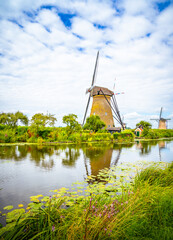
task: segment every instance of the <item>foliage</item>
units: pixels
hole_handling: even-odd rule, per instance
[[[31,124],[32,126],[43,127],[50,126],[54,126],[54,125],[57,120],[54,116],[55,115],[49,114],[38,113],[34,115],[33,115],[31,120]]]
[[[28,125],[28,117],[21,112],[19,111],[15,113],[1,113],[0,116],[0,124],[7,125],[11,127],[16,127],[18,125],[19,121],[23,124],[26,125]]]
[[[13,210],[6,215],[7,225],[0,230],[0,236],[4,239],[83,239],[87,240],[96,239],[115,239],[119,240],[124,239],[165,239],[172,240],[173,222],[172,216],[173,212],[173,183],[172,179],[173,169],[172,165],[162,170],[160,167],[154,164],[154,167],[148,168],[137,175],[134,181],[132,181],[132,174],[131,170],[132,166],[122,166],[111,168],[111,170],[102,170],[99,174],[99,182],[95,182],[95,176],[88,176],[87,180],[83,183],[77,182],[74,185],[74,190],[70,192],[68,188],[55,189],[51,197],[39,195],[31,197],[31,202],[25,211],[23,208]],[[155,169],[162,174],[155,174]],[[92,180],[94,184],[87,184]],[[165,180],[161,179],[164,175]],[[150,175],[152,180],[150,181]]]
[[[22,126],[18,126],[14,129],[9,127],[5,125],[0,125],[0,143],[15,143],[19,142],[38,143],[38,138],[42,138],[42,143],[47,142],[47,143],[52,142],[59,142],[57,143],[66,142],[72,142],[76,143],[102,141],[108,141],[123,142],[132,142],[134,139],[134,135],[132,130],[125,130],[120,133],[115,133],[111,135],[111,134],[106,131],[90,132],[90,130],[86,130],[82,131],[81,128],[79,131],[75,131],[70,134],[66,127],[45,127],[39,128],[37,132],[34,132],[34,129],[32,127]],[[141,136],[147,139],[155,139],[173,137],[173,130],[169,129],[165,130],[155,129],[150,129],[147,135],[143,135]]]
[[[66,128],[66,130],[68,134],[69,135],[74,132],[77,131],[78,131],[82,128],[81,127],[77,120],[75,119],[77,119],[77,115],[73,114],[68,114],[70,115],[65,115],[63,118],[63,123],[67,125]]]
[[[16,135],[16,131],[14,129],[10,128],[11,129],[6,128],[6,129],[0,131],[0,143],[13,143],[17,141]]]
[[[96,115],[93,115],[89,117],[86,119],[86,122],[83,128],[84,130],[86,129],[91,130],[95,132],[96,132],[101,129],[105,127],[106,125],[100,118],[100,117]]]
[[[146,121],[142,121],[144,120],[140,121],[140,122],[136,124],[136,127],[140,126],[141,124],[145,130],[145,128],[150,129],[152,127],[151,123],[150,123]]]
[[[150,129],[146,132],[142,133],[141,137],[144,137],[146,139],[153,139],[166,138],[173,137],[173,130],[171,129]]]
[[[113,136],[116,141],[121,142],[126,142],[133,141],[135,136],[131,130],[125,130],[120,133],[116,132],[117,133],[113,133]]]

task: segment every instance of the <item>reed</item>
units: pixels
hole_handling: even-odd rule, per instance
[[[173,169],[173,163],[163,168],[161,164],[149,167],[138,172],[132,182],[131,177],[131,168],[119,167],[118,170],[113,168],[101,171],[99,175],[101,181],[96,183],[94,175],[89,177],[85,183],[75,183],[73,191],[63,188],[54,191],[51,197],[44,197],[40,195],[31,197],[31,202],[28,207],[30,208],[25,211],[20,209],[21,213],[17,215],[12,211],[7,214],[7,226],[0,230],[1,239],[68,239],[72,240],[83,239],[91,240],[96,239],[115,239],[119,240],[126,239],[162,239],[171,240],[173,229],[173,183],[172,179]]]

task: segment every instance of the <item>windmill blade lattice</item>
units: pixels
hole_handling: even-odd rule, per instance
[[[91,86],[86,92],[86,93],[89,92],[89,96],[85,112],[82,125],[84,125],[88,109],[90,101],[91,95],[90,93],[95,83],[96,79],[97,72],[98,66],[99,52],[98,50],[97,54],[95,66],[92,80]]]

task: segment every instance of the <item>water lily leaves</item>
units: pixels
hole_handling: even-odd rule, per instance
[[[5,210],[9,210],[13,209],[13,205],[9,205],[3,208]]]
[[[28,205],[32,210],[36,210],[40,209],[41,206],[42,208],[43,204],[44,203],[29,203]]]
[[[23,207],[25,205],[21,204],[18,204],[18,207]]]
[[[25,212],[25,209],[21,208],[20,209],[16,209],[12,211],[7,213],[6,218],[6,222],[8,223],[12,223],[10,222],[17,221],[15,220],[22,216],[24,216]]]
[[[43,202],[45,202],[49,201],[50,198],[47,196],[44,197],[40,200]]]

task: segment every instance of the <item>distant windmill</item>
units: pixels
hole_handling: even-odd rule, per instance
[[[151,119],[149,120],[154,120],[158,122],[158,128],[161,129],[167,129],[167,121],[170,120],[172,119],[170,119],[162,118],[162,111],[163,107],[161,107],[159,119]]]
[[[89,93],[89,96],[85,112],[83,120],[83,125],[84,125],[88,109],[91,97],[93,97],[93,101],[90,115],[98,115],[103,122],[105,122],[105,123],[108,128],[110,127],[114,127],[114,123],[113,118],[121,125],[124,130],[123,122],[121,118],[120,114],[116,100],[114,92],[110,90],[107,88],[96,86],[94,86],[96,79],[97,68],[98,68],[99,51],[98,51],[92,80],[91,87],[87,89],[86,94]]]

